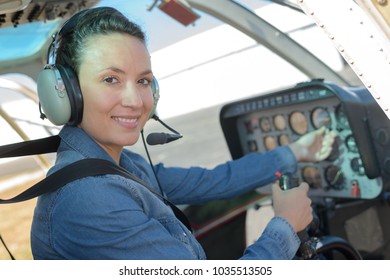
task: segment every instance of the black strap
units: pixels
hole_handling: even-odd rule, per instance
[[[111,174],[119,175],[135,181],[147,188],[150,191],[164,201],[164,203],[171,207],[176,217],[191,231],[190,223],[184,213],[172,203],[155,191],[147,184],[140,179],[121,167],[108,160],[88,158],[73,163],[53,173],[20,194],[10,199],[0,199],[0,204],[13,203],[25,201],[41,195],[45,193],[54,191],[70,182],[84,177]]]
[[[56,152],[60,143],[61,139],[58,135],[55,135],[44,138],[16,143],[0,146],[0,158],[13,157],[25,156],[42,154]]]

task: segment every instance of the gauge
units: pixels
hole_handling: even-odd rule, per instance
[[[302,169],[302,177],[304,181],[308,183],[311,188],[315,188],[317,189],[321,187],[321,178],[319,170],[316,167],[312,166],[308,166]]]
[[[330,128],[331,124],[331,118],[329,112],[325,109],[321,107],[317,107],[319,108],[314,109],[311,115],[311,120],[314,127],[315,128],[317,129],[323,126]]]
[[[256,141],[252,140],[250,140],[246,143],[248,144],[248,148],[250,152],[254,152],[258,151],[258,149]]]
[[[365,175],[365,171],[362,160],[358,157],[356,157],[351,160],[351,166],[352,170],[358,174],[359,175],[363,176]]]
[[[263,132],[269,132],[271,129],[271,125],[270,121],[268,117],[262,117],[261,119],[260,117],[259,124],[262,131]]]
[[[279,114],[275,116],[274,116],[273,120],[275,128],[280,131],[284,130],[286,127],[286,122],[284,116],[280,114]]]
[[[278,142],[280,146],[284,146],[290,144],[290,140],[288,135],[284,134],[281,134],[278,138]]]
[[[302,112],[296,111],[290,115],[289,121],[291,129],[296,133],[300,135],[301,135],[305,134],[308,130],[308,124],[305,116]]]
[[[348,135],[345,140],[345,143],[347,147],[348,151],[355,153],[358,153],[358,148],[355,140],[353,136],[352,135]]]
[[[277,147],[277,143],[275,137],[272,136],[268,136],[264,138],[264,145],[266,149],[267,150],[271,150],[276,148]]]
[[[253,124],[251,120],[245,122],[245,126],[247,134],[253,134],[254,130]]]
[[[349,127],[349,123],[343,107],[342,104],[339,104],[337,107],[335,112],[338,125],[340,129],[348,129]]]
[[[325,178],[328,183],[333,189],[340,190],[344,187],[345,181],[344,175],[341,169],[338,167],[334,165],[331,165],[327,167],[325,171]]]

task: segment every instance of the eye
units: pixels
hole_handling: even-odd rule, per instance
[[[114,84],[118,83],[118,79],[112,76],[107,76],[109,77],[106,77],[103,79],[104,83],[110,84]]]
[[[141,79],[137,82],[142,85],[147,86],[151,85],[151,80],[144,78],[145,79]]]

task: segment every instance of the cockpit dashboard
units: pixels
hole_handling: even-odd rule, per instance
[[[327,159],[317,163],[298,163],[298,170],[294,175],[300,181],[306,181],[310,187],[309,193],[311,197],[324,198],[328,197],[337,198],[348,198],[371,199],[377,197],[389,183],[390,177],[390,121],[365,87],[342,87],[319,79],[301,83],[291,87],[233,102],[224,106],[220,113],[220,123],[232,157],[235,159],[249,153],[266,152],[293,142],[303,135],[324,126],[329,130],[334,130],[337,134],[331,153]],[[258,190],[266,193],[270,191],[269,186]]]

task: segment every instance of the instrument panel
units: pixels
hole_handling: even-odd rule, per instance
[[[298,177],[299,181],[306,181],[310,187],[309,196],[316,197],[356,198],[372,199],[381,193],[383,186],[380,167],[378,163],[373,145],[368,145],[370,130],[362,131],[364,127],[359,120],[365,119],[366,110],[363,103],[357,110],[356,104],[359,98],[355,93],[333,87],[320,81],[299,84],[295,87],[228,104],[222,108],[220,116],[221,125],[231,153],[233,158],[237,158],[249,153],[260,152],[266,152],[291,143],[295,141],[304,134],[324,126],[328,129],[336,132],[337,136],[331,153],[327,159],[318,163],[299,163],[297,173],[293,175]],[[268,192],[271,188],[261,187],[258,192]],[[354,130],[360,130],[356,134]]]

